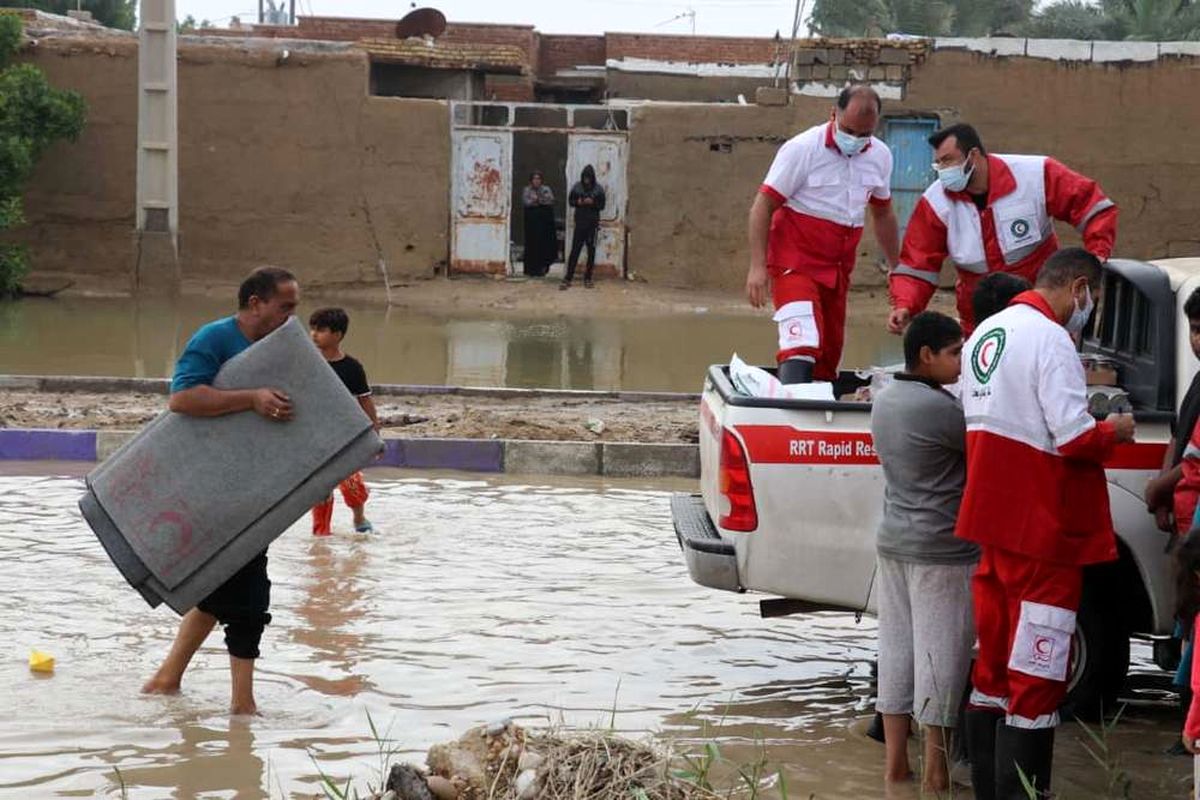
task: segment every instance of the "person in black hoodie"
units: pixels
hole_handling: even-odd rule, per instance
[[[575,222],[572,244],[565,276],[559,290],[565,290],[570,287],[582,248],[587,245],[587,261],[583,284],[588,288],[593,288],[592,278],[595,261],[596,238],[601,212],[605,207],[606,197],[604,190],[597,182],[593,166],[589,164],[583,168],[580,181],[571,188],[568,199],[569,205],[575,209]]]

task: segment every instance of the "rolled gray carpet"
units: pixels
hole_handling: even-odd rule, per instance
[[[365,413],[312,343],[304,326],[295,317],[226,363],[212,385],[222,389],[277,388],[291,397],[295,417],[287,423],[272,422],[251,411],[211,418],[194,418],[166,411],[87,476],[87,491],[80,503],[82,514],[123,576],[153,607],[163,602],[182,615],[237,572],[353,472],[369,464],[384,448]]]

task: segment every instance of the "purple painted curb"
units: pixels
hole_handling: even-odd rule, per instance
[[[97,461],[96,431],[85,430],[0,429],[0,460]]]
[[[387,439],[385,454],[376,464],[382,466],[427,469],[447,469],[482,472],[504,472],[504,444],[500,441],[457,439]]]

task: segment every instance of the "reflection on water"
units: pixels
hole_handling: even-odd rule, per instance
[[[489,317],[481,314],[466,318],[437,317],[375,307],[350,307],[352,322],[345,349],[363,361],[373,381],[381,383],[530,387],[611,390],[698,391],[707,365],[727,361],[734,351],[753,364],[773,362],[776,329],[769,317],[725,316],[702,313],[651,318]],[[0,303],[0,373],[161,377],[169,375],[182,345],[200,324],[231,312],[228,304],[212,298],[186,298],[177,305],[129,298],[109,299],[69,298]],[[851,319],[844,364],[857,367],[896,361],[901,355],[900,340],[883,333],[878,319]],[[300,310],[305,317],[316,305]]]
[[[714,737],[733,761],[751,761],[761,749],[786,772],[792,797],[847,798],[882,797],[882,750],[857,731],[869,710],[869,662],[874,653],[874,623],[834,614],[761,620],[755,598],[705,590],[689,581],[670,527],[667,493],[630,482],[590,482],[574,488],[375,472],[369,515],[381,528],[377,537],[346,535],[314,540],[302,522],[271,547],[273,621],[265,637],[257,685],[262,718],[232,722],[221,711],[228,701],[228,662],[218,634],[202,649],[179,698],[142,697],[137,690],[169,645],[177,624],[169,610],[151,610],[125,585],[77,514],[78,478],[0,477],[0,560],[9,566],[0,598],[0,636],[10,648],[0,674],[0,797],[117,796],[117,767],[133,798],[284,797],[321,795],[314,759],[334,778],[376,779],[379,758],[365,718],[368,712],[406,759],[422,761],[425,749],[483,721],[510,714],[528,723],[561,719],[572,725],[610,724],[636,737],[649,730],[694,743]],[[1177,735],[1177,715],[1160,705],[1128,712],[1113,742],[1135,780],[1135,797],[1180,796],[1191,763],[1160,754]],[[1099,774],[1078,744],[1079,729],[1064,728],[1056,774],[1075,798],[1098,796]],[[22,661],[32,646],[57,656],[56,674],[39,680]],[[349,528],[349,513],[339,506],[337,523]]]

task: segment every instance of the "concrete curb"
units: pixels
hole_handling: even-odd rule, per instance
[[[85,430],[27,429],[7,429],[0,429],[0,460],[51,460],[74,461],[96,461],[97,435],[95,431]]]
[[[449,469],[482,472],[505,472],[505,449],[504,442],[497,440],[447,439],[401,439],[385,439],[386,451],[379,464],[383,466],[424,469]]]
[[[603,444],[603,475],[611,477],[698,477],[700,473],[700,456],[698,446],[654,443],[634,443],[614,442]]]
[[[602,458],[601,447],[598,443],[525,440],[510,440],[505,442],[505,471],[516,474],[589,475],[602,474]]]
[[[677,444],[519,440],[387,438],[385,452],[378,465],[418,469],[442,469],[492,473],[653,478],[660,477],[699,477],[699,450],[697,445]],[[76,461],[95,462],[105,460],[136,434],[130,431],[54,430],[0,428],[0,460]]]
[[[377,384],[372,387],[374,394],[381,396],[441,396],[482,397],[498,399],[530,399],[541,398],[571,400],[604,400],[620,402],[699,402],[699,393],[606,391],[426,385]],[[74,376],[0,375],[0,390],[54,392],[65,393],[69,392],[168,394],[170,383],[168,379]]]

